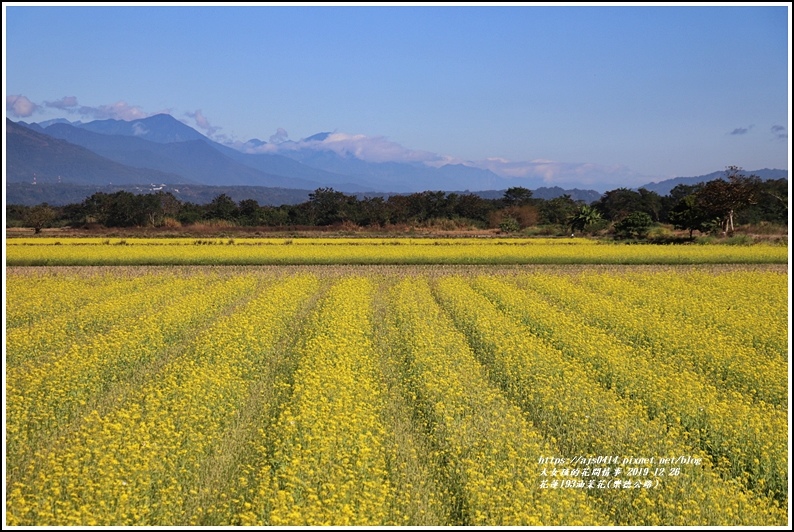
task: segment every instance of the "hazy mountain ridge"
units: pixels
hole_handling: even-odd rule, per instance
[[[5,171],[7,183],[20,182],[54,183],[65,182],[86,185],[105,185],[115,182],[119,184],[145,184],[155,182],[178,182],[184,178],[178,175],[151,169],[132,168],[101,156],[92,151],[82,147],[23,126],[6,119]]]
[[[637,188],[644,188],[650,191],[656,192],[661,195],[668,195],[672,189],[679,185],[695,185],[702,182],[706,182],[726,177],[726,171],[723,170],[700,176],[688,177],[678,177],[658,182],[649,183]],[[754,175],[758,176],[762,180],[788,178],[788,171],[786,170],[764,168],[759,170],[750,171],[742,170],[742,173],[747,176]]]
[[[155,115],[155,117],[129,122],[117,120],[107,120],[75,125],[60,121],[47,126],[42,132],[84,147],[119,163],[141,168],[148,167],[178,174],[184,177],[180,182],[199,183],[210,186],[223,185],[276,187],[302,189],[313,189],[325,186],[334,186],[342,191],[348,192],[372,190],[373,188],[349,182],[350,176],[335,174],[303,165],[289,158],[276,154],[246,154],[214,142],[168,115]]]
[[[162,114],[134,121],[105,120],[83,123],[57,119],[41,124],[22,124],[28,128],[81,146],[117,163],[141,169],[150,169],[180,176],[153,180],[168,183],[198,183],[210,186],[224,185],[292,188],[301,190],[328,187],[347,193],[408,193],[429,190],[477,190],[506,188],[523,184],[499,176],[491,171],[464,165],[445,165],[437,168],[420,163],[388,162],[368,162],[349,154],[342,155],[328,150],[302,148],[276,153],[244,153],[214,142],[171,116]],[[321,133],[308,138],[312,141],[322,141],[331,134]]]
[[[445,190],[458,189],[477,190],[529,185],[529,182],[504,178],[489,170],[459,164],[442,166],[438,168],[420,163],[389,162],[368,162],[351,155],[344,156],[329,150],[301,148],[284,150],[277,153],[245,153],[213,141],[168,114],[158,114],[147,118],[129,121],[109,119],[83,123],[60,120],[50,121],[43,131],[51,130],[55,136],[63,135],[63,128],[68,126],[116,138],[123,141],[144,140],[160,144],[169,144],[200,140],[230,159],[269,175],[256,177],[244,171],[236,172],[228,162],[224,169],[227,184],[252,186],[312,188],[331,187],[344,192],[416,192],[424,190]],[[179,169],[160,165],[155,168],[184,174],[187,181],[212,185],[221,184],[186,171],[183,160]],[[143,165],[144,161],[119,157],[118,144],[114,152],[104,151],[104,155],[124,164]],[[301,141],[320,142],[328,138],[331,133],[319,133]],[[269,144],[252,138],[246,145],[260,147]],[[93,145],[78,137],[73,137],[78,144],[91,149]],[[206,153],[197,150],[196,158],[207,157]],[[296,145],[295,141],[285,141],[284,145]]]
[[[178,182],[211,185],[223,184],[233,186],[259,186],[315,189],[319,183],[303,179],[293,179],[266,173],[231,159],[207,143],[205,139],[198,139],[165,143],[148,140],[140,136],[101,134],[90,130],[61,123],[49,126],[44,130],[46,134],[68,141],[91,150],[119,163],[139,168],[149,167],[158,170],[177,174],[184,177]]]
[[[106,135],[116,135],[137,137],[160,143],[171,143],[205,139],[205,136],[167,114],[157,114],[146,118],[129,121],[110,119],[77,124],[77,127]]]
[[[85,186],[136,185],[143,191],[156,189],[160,185],[191,185],[202,188],[202,196],[217,187],[246,187],[249,192],[259,188],[250,199],[271,197],[269,190],[291,190],[295,193],[280,193],[278,197],[299,203],[310,190],[330,188],[349,194],[376,196],[431,190],[464,193],[473,192],[488,198],[510,187],[521,186],[533,190],[533,197],[549,200],[567,193],[574,199],[590,203],[599,199],[602,193],[595,190],[542,185],[530,179],[505,178],[490,170],[464,164],[447,164],[436,167],[419,162],[366,161],[349,152],[329,150],[323,143],[334,138],[334,133],[319,133],[297,142],[286,140],[275,144],[253,139],[244,145],[254,153],[241,151],[213,141],[170,115],[161,114],[138,120],[100,120],[86,123],[55,119],[38,124],[6,121],[7,135],[6,158],[8,184],[16,182],[31,183],[35,174],[38,183],[69,182]],[[703,176],[674,178],[644,185],[646,189],[665,195],[678,184],[694,184],[724,176],[724,170]],[[766,179],[788,178],[788,171],[764,169],[744,172]]]

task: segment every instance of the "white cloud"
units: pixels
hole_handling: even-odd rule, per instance
[[[145,118],[152,115],[144,112],[139,106],[133,106],[124,101],[119,101],[109,105],[101,105],[97,107],[85,106],[79,106],[75,112],[80,115],[98,120],[107,119],[111,119],[124,120],[128,121]]]
[[[45,106],[48,107],[64,110],[71,112],[75,112],[75,108],[79,105],[76,96],[67,96],[55,101],[45,101]]]
[[[591,163],[568,163],[543,159],[536,159],[529,161],[509,161],[499,158],[491,158],[473,163],[478,167],[490,170],[503,177],[521,179],[540,179],[547,186],[592,186],[604,183],[624,183],[625,187],[633,184],[642,184],[648,181],[647,176],[643,176],[622,165],[602,165]]]
[[[443,155],[435,155],[435,159],[422,161],[424,164],[435,168],[439,168],[446,165],[461,165],[475,167],[474,163],[457,158],[449,156]]]
[[[217,126],[212,126],[207,118],[203,114],[202,110],[200,108],[194,112],[188,112],[184,114],[189,117],[193,119],[198,127],[206,132],[206,134],[209,138],[213,136],[222,128]]]
[[[449,164],[460,164],[466,166],[490,170],[501,177],[542,181],[547,186],[577,187],[598,185],[602,183],[624,183],[623,186],[648,182],[648,178],[619,165],[601,165],[589,163],[568,163],[545,159],[536,159],[529,161],[511,161],[503,158],[495,157],[479,161],[467,161],[426,151],[409,149],[384,137],[370,137],[365,135],[336,132],[328,134],[321,140],[302,140],[295,142],[289,141],[278,143],[273,142],[277,135],[271,136],[271,142],[257,146],[247,144],[242,147],[248,152],[273,153],[304,149],[332,151],[342,156],[353,156],[367,162],[406,162],[420,163],[437,168]]]
[[[30,116],[39,110],[39,106],[31,101],[26,97],[22,95],[8,95],[6,98],[6,111],[13,116],[21,118]]]
[[[359,159],[369,162],[412,162],[435,163],[444,158],[431,152],[409,149],[397,143],[380,136],[376,137],[369,137],[365,135],[335,132],[328,135],[322,140],[302,140],[297,142],[283,143],[279,145],[277,149],[292,150],[306,148],[332,151],[343,156],[351,155]],[[259,151],[274,151],[274,146],[271,144],[260,147]]]
[[[135,105],[131,105],[122,100],[109,104],[97,106],[92,106],[80,105],[76,96],[65,96],[56,101],[44,101],[44,107],[57,109],[86,118],[96,120],[113,119],[130,121],[144,118],[160,113],[147,113],[140,107]],[[8,100],[12,98],[18,98],[16,105],[23,112],[30,112],[31,106],[34,110],[38,110],[40,106],[34,104],[24,97],[11,97],[7,98],[7,109],[8,107]]]
[[[288,140],[289,136],[287,131],[283,128],[278,128],[276,132],[270,136],[269,141],[275,144],[279,144]]]
[[[145,125],[140,122],[135,122],[132,127],[134,136],[142,136],[146,135],[149,131],[145,126]]]

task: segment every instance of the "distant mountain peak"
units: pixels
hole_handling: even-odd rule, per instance
[[[132,136],[159,143],[165,143],[182,142],[196,140],[206,140],[206,137],[194,129],[166,113],[162,113],[143,118],[129,121],[112,119],[94,121],[78,125],[78,127],[97,133],[108,135],[115,135]]]
[[[42,129],[46,129],[49,125],[58,124],[62,123],[70,125],[78,125],[82,122],[71,122],[64,118],[57,118],[55,119],[49,120],[42,122],[37,123]]]
[[[661,195],[667,195],[676,185],[695,185],[699,183],[723,178],[727,175],[725,170],[703,175],[690,177],[677,177],[656,182],[649,183],[637,188],[644,188],[649,191],[655,192]],[[764,180],[785,178],[788,179],[789,170],[763,168],[758,170],[752,171],[741,170],[743,174],[748,176],[755,175]]]

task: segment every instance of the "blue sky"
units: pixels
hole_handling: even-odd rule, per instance
[[[7,118],[35,123],[57,117],[87,121],[100,118],[136,118],[165,111],[218,141],[240,144],[251,138],[297,140],[324,131],[337,132],[337,139],[366,147],[360,151],[375,160],[471,161],[508,176],[544,167],[549,183],[593,185],[597,182],[633,186],[670,177],[703,175],[735,164],[748,170],[790,167],[790,12],[788,4],[646,7],[502,5],[413,6],[229,6],[179,5],[37,6],[4,3],[4,91]]]

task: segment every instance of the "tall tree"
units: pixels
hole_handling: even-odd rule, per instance
[[[34,206],[27,210],[24,216],[24,220],[25,224],[34,229],[34,234],[39,234],[43,228],[49,225],[56,218],[56,212],[46,203]]]
[[[214,198],[207,207],[206,214],[206,219],[216,219],[233,221],[237,218],[239,211],[236,202],[226,194],[222,193]]]
[[[595,205],[605,218],[612,221],[618,221],[637,211],[645,211],[642,195],[640,193],[624,187],[605,192]]]
[[[703,209],[710,213],[713,217],[720,219],[723,232],[732,232],[734,228],[734,216],[737,210],[756,203],[760,185],[760,178],[754,175],[745,176],[737,166],[728,166],[726,172],[727,179],[718,179],[707,182],[697,194],[699,203]]]
[[[263,219],[263,214],[259,203],[253,199],[244,199],[239,204],[239,217],[242,224],[249,226],[256,226],[261,224]]]
[[[567,226],[571,217],[573,216],[578,206],[577,202],[573,200],[569,194],[563,194],[563,195],[544,202],[540,205],[540,209],[541,217],[544,223],[558,225]]]
[[[650,215],[654,222],[659,222],[663,207],[662,196],[654,191],[650,191],[644,188],[639,188],[637,192],[640,196],[640,202],[642,207],[642,211]]]
[[[699,204],[696,194],[690,194],[681,198],[675,206],[668,212],[668,218],[675,228],[689,230],[689,236],[692,240],[694,229],[702,232],[706,230],[711,219],[708,213]]]
[[[307,204],[308,217],[311,225],[318,225],[322,226],[329,225],[352,219],[356,200],[355,196],[348,196],[341,192],[337,191],[332,188],[319,188],[309,195],[309,200]]]
[[[523,187],[510,187],[503,193],[503,201],[505,205],[521,205],[529,202],[532,198],[532,191]]]

